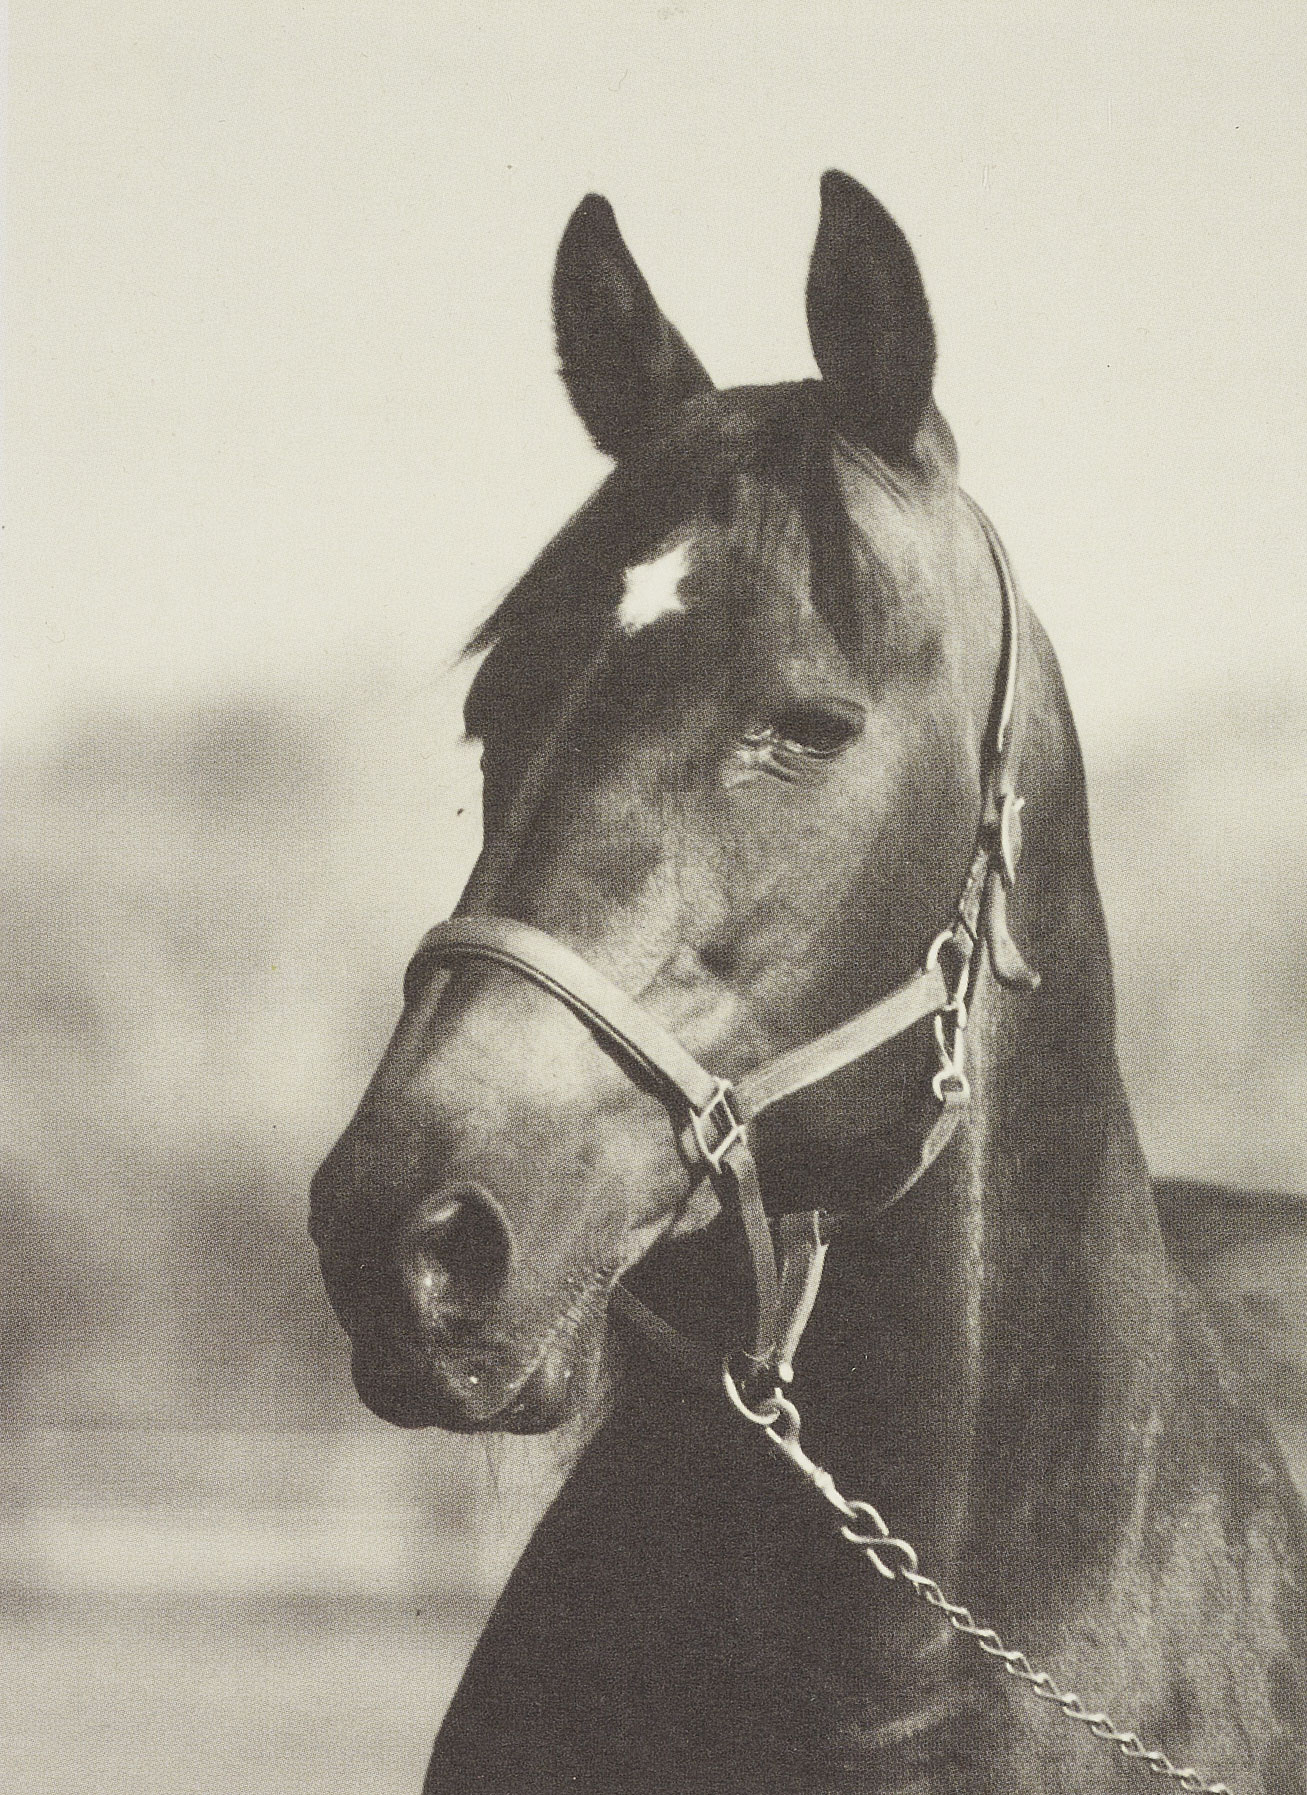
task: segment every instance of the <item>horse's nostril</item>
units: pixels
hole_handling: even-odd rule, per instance
[[[442,1188],[424,1201],[400,1229],[396,1241],[396,1262],[412,1302],[425,1315],[453,1305],[489,1300],[500,1291],[508,1272],[512,1249],[511,1230],[500,1206],[482,1186],[470,1184]]]

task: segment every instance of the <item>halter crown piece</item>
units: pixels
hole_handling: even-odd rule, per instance
[[[1006,986],[1033,989],[1038,983],[1010,935],[1007,910],[1020,856],[1022,803],[1011,786],[1021,605],[1005,551],[988,517],[968,499],[986,537],[997,572],[1004,608],[1003,645],[985,748],[981,815],[971,860],[951,920],[932,940],[919,969],[882,998],[844,1023],[758,1067],[734,1084],[704,1068],[670,1031],[571,949],[535,927],[492,915],[460,915],[428,932],[414,961],[425,969],[475,958],[508,967],[547,991],[578,1015],[619,1059],[633,1065],[655,1086],[680,1125],[681,1146],[693,1171],[709,1179],[724,1213],[740,1231],[752,1273],[755,1295],[752,1334],[741,1347],[740,1388],[764,1391],[792,1381],[792,1359],[816,1299],[833,1215],[821,1209],[779,1215],[779,1259],[748,1134],[751,1122],[773,1103],[815,1084],[931,1017],[939,1060],[908,1146],[861,1213],[882,1214],[912,1188],[948,1144],[971,1097],[965,1064],[967,1000],[977,953],[986,951],[995,976]],[[613,1292],[614,1310],[670,1356],[695,1381],[720,1390],[722,1361],[655,1314],[620,1284]]]

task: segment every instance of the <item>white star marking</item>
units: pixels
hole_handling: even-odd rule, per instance
[[[688,571],[691,545],[687,542],[677,545],[652,560],[626,569],[625,589],[616,612],[618,627],[629,636],[666,616],[685,610],[685,602],[679,594],[679,584]]]

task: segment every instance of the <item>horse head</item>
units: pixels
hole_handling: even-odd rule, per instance
[[[553,301],[563,377],[578,412],[615,469],[500,605],[472,645],[486,654],[467,697],[466,728],[483,743],[484,845],[458,910],[526,923],[573,950],[718,1075],[733,1080],[846,1019],[902,982],[953,908],[974,842],[983,793],[983,747],[1004,647],[1003,613],[986,534],[958,488],[953,440],[933,401],[934,335],[919,272],[906,240],[880,204],[847,176],[826,175],[806,303],[819,380],[720,391],[656,304],[603,199],[588,197],[571,218],[558,254]],[[351,1338],[356,1387],[375,1412],[400,1424],[527,1431],[554,1427],[594,1388],[613,1284],[642,1259],[694,1252],[721,1236],[717,1206],[652,1080],[549,990],[483,958],[449,964],[420,952],[408,970],[402,1019],[357,1114],[313,1181],[312,1227],[332,1303]],[[900,1148],[915,1093],[934,1067],[931,1030],[917,1027],[760,1119],[754,1144],[770,1209],[812,1207],[798,1192],[816,1177],[837,1203]],[[693,1325],[710,1333],[743,1302],[727,1254],[709,1256],[718,1287]]]
[[[807,292],[817,380],[720,392],[654,301],[602,199],[582,203],[561,242],[553,296],[563,379],[613,472],[483,626],[465,722],[484,747],[484,846],[453,922],[433,928],[409,965],[402,1019],[355,1117],[314,1180],[311,1226],[365,1402],[399,1424],[534,1431],[603,1407],[591,1401],[617,1312],[711,1378],[717,1406],[631,1400],[613,1405],[501,1598],[436,1743],[427,1789],[1106,1788],[1094,1754],[1105,1741],[1186,1789],[1302,1789],[1303,1648],[1300,1507],[1205,1318],[1170,1266],[1115,1056],[1112,981],[1076,736],[1051,649],[1016,594],[997,538],[958,485],[953,441],[932,400],[934,334],[912,252],[884,209],[846,176],[827,175]],[[824,1214],[846,1225],[803,1348],[803,1422],[784,1389],[797,1326],[812,1304]],[[1020,841],[1017,774],[1031,809],[1017,927],[1047,977],[1037,992],[1007,924]],[[796,1470],[840,1515],[840,1539],[802,1519],[775,1478]],[[723,1417],[722,1384],[789,1465]],[[986,1683],[961,1661],[967,1635],[1007,1673]],[[1184,1767],[1178,1753],[1228,1765],[1234,1785]]]

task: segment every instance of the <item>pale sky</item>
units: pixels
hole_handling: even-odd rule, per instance
[[[992,514],[1061,653],[1080,720],[1091,740],[1216,690],[1274,676],[1307,694],[1307,102],[1307,11],[1300,4],[1150,0],[1095,5],[853,0],[634,5],[619,0],[339,3],[16,0],[11,27],[7,712],[27,738],[89,702],[144,708],[209,691],[346,671],[375,657],[417,671],[438,665],[603,473],[555,377],[547,298],[554,248],[571,208],[591,187],[607,194],[661,304],[721,384],[811,373],[801,301],[823,167],[842,166],[871,187],[899,218],[920,259],[941,345],[938,396],[960,442],[965,482]]]

